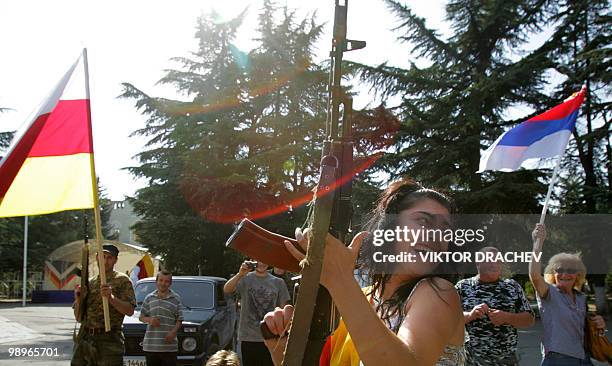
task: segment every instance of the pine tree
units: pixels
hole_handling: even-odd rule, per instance
[[[418,67],[413,61],[407,70],[383,64],[377,67],[360,66],[362,79],[370,83],[383,98],[398,96],[403,100],[397,109],[402,123],[395,147],[381,160],[379,167],[392,176],[410,175],[426,184],[453,191],[462,212],[532,212],[537,210],[537,195],[546,188],[536,179],[543,174],[537,171],[521,171],[514,173],[492,173],[478,174],[480,151],[489,145],[502,133],[504,128],[523,120],[508,121],[508,108],[523,105],[532,106],[538,111],[548,99],[540,92],[545,80],[543,74],[550,64],[545,55],[551,44],[546,43],[535,50],[528,52],[523,48],[530,35],[538,31],[549,10],[546,0],[517,1],[495,0],[484,1],[468,0],[450,0],[446,7],[446,20],[451,23],[452,35],[445,40],[434,30],[427,27],[424,19],[417,16],[407,6],[392,0],[387,0],[388,7],[402,22],[396,29],[400,33],[399,40],[409,44],[413,56],[428,60],[428,67]]]
[[[553,19],[557,25],[553,38],[557,45],[549,55],[555,71],[564,76],[565,80],[557,87],[555,95],[558,99],[562,99],[586,85],[587,94],[568,155],[564,162],[565,169],[568,173],[562,182],[565,189],[560,196],[562,208],[567,213],[612,213],[612,189],[611,166],[612,150],[610,144],[610,95],[612,91],[610,87],[610,71],[611,53],[609,48],[612,38],[612,33],[609,26],[611,17],[609,12],[610,2],[606,0],[588,1],[562,1],[561,10]]]
[[[268,228],[289,234],[304,221],[307,207],[294,207],[293,199],[309,196],[318,168],[320,137],[325,121],[326,71],[312,61],[312,47],[322,31],[312,15],[298,22],[295,15],[286,8],[278,9],[271,1],[266,1],[260,15],[258,47],[246,54],[234,45],[236,33],[245,13],[226,23],[218,22],[214,13],[199,18],[196,35],[200,48],[189,58],[177,58],[183,68],[169,71],[160,81],[173,86],[189,98],[187,102],[173,101],[150,97],[133,86],[126,83],[124,97],[137,99],[137,105],[149,118],[145,127],[135,133],[150,137],[148,149],[139,155],[141,165],[130,169],[133,174],[149,179],[150,185],[138,191],[133,203],[135,211],[144,218],[135,228],[142,242],[163,256],[169,268],[193,274],[199,265],[205,273],[228,274],[237,267],[236,255],[225,251],[223,245],[233,227],[226,225],[246,216],[261,218]],[[195,255],[185,260],[185,250]],[[262,219],[276,213],[271,219]]]
[[[3,155],[4,151],[4,149],[8,148],[12,139],[14,134],[11,132],[0,132],[0,159]]]
[[[579,89],[584,84],[588,90],[568,153],[563,161],[564,173],[560,181],[562,189],[559,196],[562,212],[572,214],[612,213],[612,154],[610,120],[611,100],[610,73],[611,55],[610,46],[612,35],[610,28],[610,2],[606,0],[561,1],[561,10],[554,18],[557,25],[553,37],[557,42],[557,46],[549,56],[554,65],[554,70],[566,78],[556,89],[556,96],[560,99]],[[600,240],[606,237],[604,232],[608,225],[609,220],[603,215],[576,215],[569,225],[577,239],[573,244],[578,247],[589,270],[589,284],[604,287],[606,275],[609,271],[607,246]]]
[[[221,260],[212,261],[212,267],[203,262],[203,258],[219,257],[218,253],[223,250],[221,237],[227,237],[232,227],[216,225],[201,218],[200,199],[189,191],[192,186],[214,187],[215,182],[204,179],[196,183],[192,172],[198,168],[211,172],[211,176],[233,157],[235,142],[231,140],[231,133],[240,119],[243,75],[230,50],[231,43],[242,20],[243,14],[226,23],[217,22],[217,14],[213,13],[198,19],[196,34],[200,49],[193,55],[197,59],[177,58],[173,60],[182,64],[183,70],[169,70],[160,82],[175,86],[177,91],[193,98],[190,102],[184,102],[151,97],[129,84],[124,84],[124,97],[136,99],[136,104],[149,118],[145,127],[134,133],[149,137],[148,149],[139,154],[140,166],[130,168],[132,174],[149,179],[149,186],[139,190],[132,202],[135,212],[143,218],[134,228],[141,242],[146,243],[150,250],[164,258],[166,267],[177,273],[195,274],[204,265],[204,273],[216,272],[225,263]],[[219,135],[230,137],[224,140]],[[185,257],[184,253],[190,253],[190,257]]]

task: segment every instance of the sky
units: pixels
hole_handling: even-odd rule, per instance
[[[89,62],[92,118],[96,172],[109,197],[113,200],[122,200],[147,184],[145,180],[136,180],[123,168],[136,165],[135,155],[144,149],[144,139],[129,136],[132,132],[144,126],[146,118],[137,111],[132,100],[118,99],[122,91],[121,83],[128,82],[150,95],[171,98],[186,98],[174,93],[172,89],[156,85],[166,69],[178,66],[169,58],[187,56],[197,47],[194,36],[197,17],[214,9],[225,18],[230,19],[248,6],[249,15],[241,29],[237,41],[237,46],[247,53],[254,45],[252,36],[257,14],[262,4],[262,0],[184,0],[172,2],[134,0],[130,1],[43,0],[0,1],[0,34],[5,35],[1,46],[2,56],[0,63],[0,107],[13,109],[0,115],[0,131],[14,130],[26,123],[61,77],[80,54],[83,47],[87,47]],[[345,59],[376,65],[387,61],[392,65],[407,67],[410,57],[407,46],[401,46],[395,41],[398,34],[390,31],[397,22],[389,13],[382,0],[351,0],[348,5],[348,38],[367,41],[366,49],[346,53]],[[316,10],[318,22],[327,23],[318,48],[318,61],[329,55],[333,18],[334,0],[285,0],[277,3],[297,10],[301,16]],[[447,31],[443,22],[443,0],[429,0],[414,2],[411,6],[416,14],[427,19],[428,26]],[[373,98],[363,93],[356,101],[357,108]]]

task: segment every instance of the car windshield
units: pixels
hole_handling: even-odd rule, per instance
[[[171,288],[175,292],[179,294],[183,305],[188,308],[199,308],[210,309],[214,307],[214,288],[212,283],[195,281],[174,281]],[[138,283],[135,289],[135,293],[138,307],[140,307],[146,295],[156,290],[156,283],[151,281],[152,282],[146,282]]]

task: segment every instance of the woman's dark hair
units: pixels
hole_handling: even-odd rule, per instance
[[[398,225],[399,213],[412,207],[417,203],[425,199],[431,199],[446,208],[451,214],[455,212],[455,206],[449,197],[435,190],[424,187],[411,179],[405,178],[392,183],[383,191],[370,219],[364,228],[372,234],[377,230],[394,230]],[[390,255],[395,254],[395,245],[389,245],[375,246],[373,242],[373,234],[364,240],[358,260],[358,267],[367,282],[371,287],[367,296],[373,296],[384,291],[387,282],[394,272],[395,263],[383,262],[374,262],[374,252],[379,252]],[[381,319],[391,326],[390,319],[398,315],[403,319],[404,304],[415,286],[421,279],[428,278],[427,282],[438,292],[440,290],[433,280],[433,276],[444,278],[454,283],[453,275],[456,271],[452,263],[440,263],[432,273],[412,280],[400,286],[390,298],[376,305],[376,311],[381,315]],[[450,242],[448,251],[455,251],[457,247]],[[396,333],[399,329],[393,329]]]

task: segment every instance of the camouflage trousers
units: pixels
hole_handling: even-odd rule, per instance
[[[124,338],[121,331],[112,331],[107,333],[93,334],[88,334],[81,330],[75,341],[75,345],[73,355],[71,362],[71,366],[123,366],[124,344]]]

